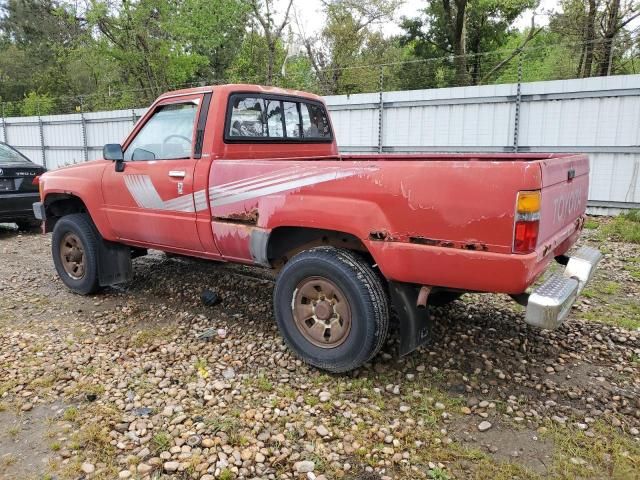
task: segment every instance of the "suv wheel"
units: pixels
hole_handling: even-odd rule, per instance
[[[279,275],[274,293],[274,308],[277,324],[288,346],[302,359],[313,366],[333,372],[345,372],[359,367],[377,354],[386,339],[389,321],[388,300],[382,281],[364,260],[352,252],[330,247],[320,247],[297,254],[285,266]]]

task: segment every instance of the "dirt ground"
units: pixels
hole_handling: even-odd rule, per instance
[[[158,251],[134,260],[135,279],[129,284],[87,298],[71,294],[56,277],[50,254],[50,236],[20,233],[8,226],[0,226],[0,479],[160,478],[245,479],[433,479],[640,478],[640,245],[600,240],[595,229],[586,231],[581,242],[599,246],[606,257],[564,326],[553,332],[537,330],[523,323],[523,310],[504,295],[467,295],[447,307],[432,310],[434,325],[431,343],[405,358],[396,357],[394,336],[372,363],[347,375],[328,375],[306,366],[289,353],[277,332],[271,309],[273,278],[269,271],[168,257]],[[199,298],[204,287],[219,293],[223,301],[214,307],[204,307]]]

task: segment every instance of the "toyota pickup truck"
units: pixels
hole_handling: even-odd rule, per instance
[[[311,365],[337,373],[354,369],[373,358],[385,342],[392,310],[399,321],[400,355],[411,352],[428,338],[430,321],[426,307],[445,305],[467,292],[504,292],[526,307],[525,322],[550,330],[562,324],[581,289],[590,279],[601,255],[597,250],[583,247],[571,256],[566,255],[583,229],[590,166],[586,155],[503,154],[340,155],[330,119],[321,97],[306,93],[254,85],[225,85],[176,91],[160,95],[122,143],[105,145],[102,159],[49,172],[39,178],[40,198],[33,210],[51,236],[53,260],[60,278],[74,293],[91,294],[103,287],[132,279],[132,258],[152,249],[214,261],[236,262],[274,269],[278,272],[273,298],[274,315],[281,334],[292,351]],[[565,266],[534,289],[530,288],[554,260]]]

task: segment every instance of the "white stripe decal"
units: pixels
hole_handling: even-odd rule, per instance
[[[138,207],[146,209],[194,212],[194,201],[192,195],[188,195],[179,197],[165,201],[163,201],[155,188],[149,176],[133,174],[133,175],[124,175],[125,185],[132,196]]]
[[[301,176],[294,180],[278,184],[250,190],[242,191],[220,198],[212,198],[212,206],[216,207],[257,198],[263,196],[287,191],[297,189],[303,187],[349,177],[374,169],[375,167],[365,169],[361,168],[349,170],[336,170],[311,176]],[[216,189],[214,186],[214,197]]]
[[[210,197],[212,200],[244,192],[259,189],[271,185],[282,184],[292,180],[296,180],[302,178],[309,177],[323,173],[324,172],[317,169],[310,170],[312,171],[293,174],[275,179],[253,184],[247,187],[220,191],[220,187],[215,186],[210,189]]]
[[[196,212],[208,209],[207,199],[211,201],[212,208],[258,198],[262,196],[279,193],[317,184],[349,177],[368,172],[375,171],[379,167],[361,167],[351,168],[335,167],[299,166],[288,168],[283,168],[273,172],[214,186],[208,189],[195,192],[191,195],[186,195],[163,201],[154,186],[148,175],[124,175],[125,185],[139,208],[187,212]]]
[[[239,188],[263,181],[277,178],[287,176],[292,174],[299,173],[301,169],[298,167],[290,167],[273,171],[263,174],[237,181],[229,182],[216,187],[221,191]],[[317,167],[311,167],[313,168],[317,170]]]

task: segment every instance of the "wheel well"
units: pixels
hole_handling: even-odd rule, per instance
[[[52,231],[55,224],[61,217],[74,213],[87,213],[88,211],[84,203],[79,197],[69,194],[51,194],[46,196],[44,203],[46,216],[46,231]]]
[[[269,261],[274,268],[279,268],[285,264],[291,257],[300,252],[307,249],[319,246],[331,246],[360,252],[370,259],[372,258],[367,249],[360,239],[352,234],[338,231],[301,227],[278,227],[270,232],[267,248],[267,254]]]

